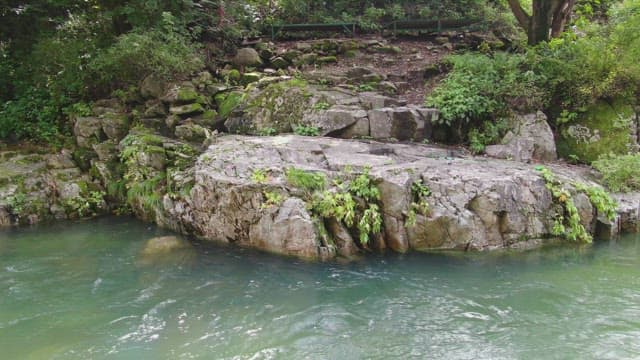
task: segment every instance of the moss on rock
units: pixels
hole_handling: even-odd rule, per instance
[[[630,131],[634,114],[632,107],[621,101],[607,102],[601,101],[589,107],[585,113],[579,115],[576,121],[562,127],[560,133],[557,146],[559,155],[564,158],[575,157],[584,162],[590,163],[596,160],[602,155],[611,153],[616,154],[624,154],[628,152],[633,144]]]
[[[254,128],[253,130],[257,133],[265,129],[274,129],[278,133],[282,133],[291,132],[293,126],[298,124],[302,118],[304,112],[310,108],[310,98],[307,88],[307,84],[304,80],[293,79],[291,80],[275,83],[268,86],[256,97],[249,102],[246,110],[247,114],[246,117],[253,120]]]

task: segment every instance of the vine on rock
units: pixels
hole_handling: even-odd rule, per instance
[[[552,171],[543,166],[537,166],[536,169],[544,180],[547,188],[551,193],[555,202],[562,206],[563,210],[563,214],[556,214],[552,230],[552,234],[556,236],[561,236],[569,241],[591,243],[593,239],[582,224],[580,216],[571,194],[555,176]],[[581,183],[572,183],[576,190],[585,193],[589,198],[592,205],[596,208],[598,212],[604,214],[609,221],[614,221],[616,214],[617,204],[603,189],[596,187],[591,187]]]

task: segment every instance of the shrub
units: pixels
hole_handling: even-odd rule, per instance
[[[508,128],[507,122],[503,119],[498,119],[495,123],[487,121],[484,122],[481,128],[475,129],[471,129],[468,135],[469,137],[469,146],[472,152],[476,154],[482,153],[488,145],[496,144],[505,134]]]
[[[301,169],[295,168],[290,168],[286,170],[286,176],[288,184],[295,187],[303,189],[307,191],[321,190],[325,188],[326,183],[326,179],[324,174],[315,172],[307,171]]]
[[[440,86],[436,88],[426,101],[427,105],[437,107],[441,112],[440,123],[456,127],[472,124],[479,124],[484,120],[494,119],[505,115],[513,108],[525,111],[538,108],[542,101],[541,91],[536,85],[537,76],[529,71],[523,71],[526,64],[524,56],[502,53],[497,53],[492,56],[479,54],[452,55],[449,59],[453,66],[452,70],[447,76]]]
[[[604,183],[611,191],[618,192],[627,192],[640,190],[640,154],[620,155],[615,155],[609,154],[600,158],[591,165],[600,172]]]
[[[16,100],[6,102],[0,106],[0,138],[15,140],[31,139],[40,142],[56,146],[61,144],[62,141],[59,121],[61,113],[60,106],[53,100],[48,92],[44,90],[35,89],[31,89]]]
[[[142,31],[135,30],[119,37],[114,45],[99,53],[89,67],[95,78],[95,87],[109,91],[137,84],[148,75],[152,74],[169,79],[181,78],[203,67],[203,61],[196,47],[187,36],[176,29],[173,25],[171,15],[164,12],[163,17],[165,25],[158,29]]]

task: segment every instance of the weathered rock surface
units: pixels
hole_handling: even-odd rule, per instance
[[[5,226],[33,224],[46,220],[61,219],[71,219],[103,212],[107,210],[101,187],[91,181],[90,177],[82,172],[73,161],[69,151],[65,150],[56,154],[28,154],[10,151],[0,152],[0,227]]]
[[[321,259],[338,255],[350,257],[366,248],[389,248],[396,251],[448,249],[473,250],[538,246],[550,237],[557,208],[543,180],[531,165],[516,162],[475,158],[450,158],[448,151],[425,145],[391,144],[289,135],[272,137],[223,136],[198,159],[194,169],[195,182],[189,194],[180,200],[165,196],[159,218],[166,220],[164,225],[206,239],[226,242],[304,258]],[[341,181],[348,177],[348,171],[360,172],[370,166],[370,173],[380,192],[379,202],[383,224],[381,234],[373,237],[370,245],[357,242],[357,229],[332,218],[324,219],[309,205],[310,196],[287,180],[286,169],[293,168],[324,174],[326,178]],[[619,229],[627,231],[637,226],[640,209],[640,199],[626,197],[617,220],[612,225],[598,215],[588,200],[576,196],[576,204],[586,227],[591,233],[608,225],[614,235]],[[430,211],[426,214],[415,214],[415,225],[407,222],[412,204],[416,200],[411,187],[416,181],[428,187],[432,194],[426,198]],[[574,170],[551,166],[558,178],[570,184],[573,180],[593,184],[586,174]],[[275,195],[282,201],[275,203],[267,200]],[[255,178],[256,173],[264,174],[260,179]]]
[[[251,48],[240,48],[237,52],[233,60],[234,64],[240,67],[260,65],[262,62],[259,55],[257,51]]]
[[[491,145],[486,147],[485,151],[487,155],[497,158],[506,159],[510,159],[515,161],[528,162],[534,159],[544,161],[552,161],[557,159],[556,147],[553,133],[547,121],[546,115],[539,111],[535,114],[519,115],[514,118],[512,128],[505,136],[501,145]]]
[[[262,90],[256,89],[238,102],[224,125],[229,132],[237,134],[264,134],[266,130],[281,133],[292,132],[298,125],[317,129],[319,134],[341,138],[370,137],[374,139],[388,139],[420,141],[431,138],[431,125],[436,121],[440,113],[436,110],[413,105],[405,106],[403,102],[380,94],[371,92],[359,93],[336,87],[321,87],[290,80],[274,82]],[[358,75],[356,67],[354,74]]]

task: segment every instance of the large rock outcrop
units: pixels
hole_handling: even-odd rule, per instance
[[[106,194],[103,188],[95,182],[75,164],[69,151],[64,150],[56,154],[38,154],[15,151],[0,151],[0,227],[18,225],[34,224],[46,220],[74,219],[106,212],[108,208],[104,198]]]
[[[165,196],[156,217],[160,224],[207,239],[227,242],[277,253],[313,259],[329,258],[338,255],[351,256],[363,251],[388,248],[397,251],[446,249],[473,250],[536,246],[552,236],[554,220],[559,209],[545,183],[533,166],[517,162],[467,157],[452,157],[450,151],[425,145],[388,144],[371,141],[357,141],[289,135],[272,137],[221,136],[198,160],[194,168],[195,179],[190,192],[181,197]],[[355,174],[368,173],[379,194],[375,202],[380,211],[381,226],[379,233],[372,231],[368,242],[358,241],[360,228],[353,223],[349,224],[316,208],[315,202],[324,192],[319,188],[315,192],[291,179],[291,168],[327,178],[325,192],[350,193]],[[638,223],[638,203],[626,204],[616,221],[610,222],[599,215],[586,197],[576,193],[576,204],[587,230],[593,233],[605,227],[615,234],[619,228],[626,230]],[[576,181],[595,186],[586,175],[574,170],[550,166],[571,191],[575,192],[571,184]],[[367,201],[365,196],[354,195],[357,213]],[[424,205],[429,210],[415,211]]]
[[[431,125],[437,121],[439,114],[437,110],[414,105],[407,105],[396,99],[372,92],[356,92],[345,88],[310,85],[301,80],[276,81],[262,89],[258,88],[248,91],[244,97],[236,103],[224,125],[230,133],[256,135],[294,132],[298,127],[313,129],[320,135],[341,138],[355,138],[390,139],[404,141],[416,141],[431,140]]]

